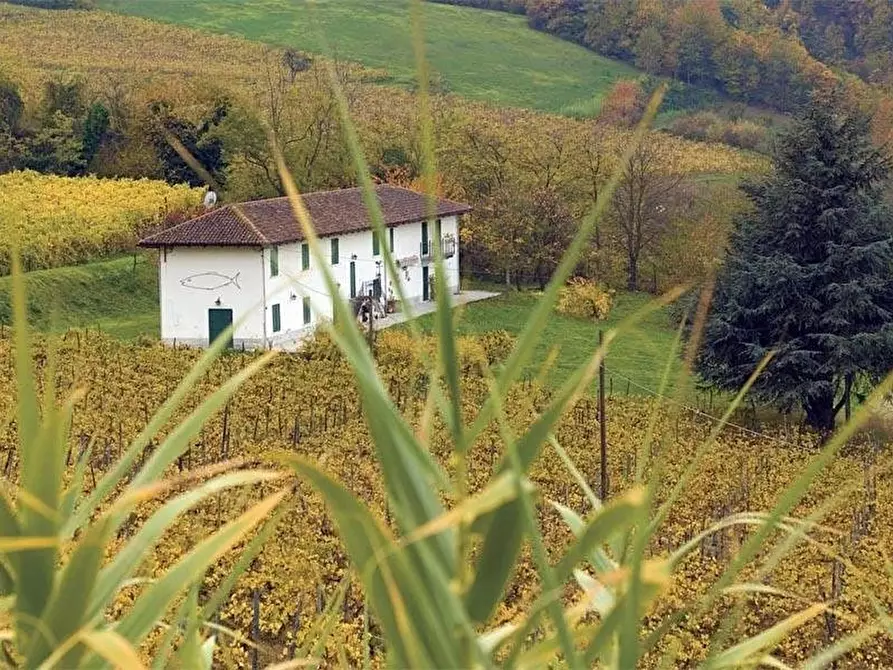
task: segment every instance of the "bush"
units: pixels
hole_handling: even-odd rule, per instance
[[[722,119],[716,114],[712,112],[701,112],[693,114],[687,115],[678,118],[673,121],[668,128],[669,131],[684,138],[701,141],[706,141],[714,138],[723,123]]]
[[[606,318],[611,308],[613,300],[613,291],[609,291],[599,284],[590,280],[578,277],[571,279],[565,287],[561,289],[557,305],[557,309],[560,313],[571,316],[596,320],[600,320]]]
[[[487,361],[491,366],[504,360],[508,357],[516,342],[516,338],[504,330],[497,330],[495,331],[488,331],[478,336],[478,338],[486,354]]]
[[[722,141],[730,145],[745,149],[768,153],[770,144],[769,137],[769,132],[767,128],[759,124],[752,121],[741,120],[730,124],[724,130],[722,136]]]
[[[325,330],[320,328],[315,331],[313,335],[302,342],[298,350],[298,356],[305,360],[310,361],[328,360],[332,361],[341,359],[342,357],[340,350],[331,337]]]

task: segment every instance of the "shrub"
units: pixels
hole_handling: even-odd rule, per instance
[[[478,338],[486,354],[487,360],[491,366],[506,359],[515,345],[517,339],[505,330],[487,331],[477,337]]]
[[[607,123],[627,127],[633,126],[640,120],[645,108],[646,100],[645,92],[640,84],[634,80],[619,80],[613,86],[603,102],[599,115],[599,119]]]
[[[730,145],[749,150],[764,152],[768,152],[769,148],[769,133],[768,129],[761,125],[752,121],[741,120],[730,124],[724,130],[722,136],[722,141]]]
[[[672,133],[688,139],[703,141],[714,138],[716,133],[716,129],[722,125],[722,119],[716,114],[712,112],[700,112],[694,114],[686,115],[678,118],[671,123],[668,129]]]
[[[558,300],[557,309],[560,313],[581,318],[600,320],[606,318],[612,306],[612,292],[597,283],[580,277],[571,279],[565,287],[561,289]]]

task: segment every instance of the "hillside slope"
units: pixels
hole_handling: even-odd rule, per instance
[[[99,329],[121,339],[133,339],[142,335],[156,337],[159,331],[158,276],[153,255],[139,254],[82,265],[35,271],[26,274],[29,323],[40,331],[64,332],[70,328],[82,328]],[[0,277],[0,324],[8,327],[11,323],[11,277]]]
[[[429,61],[443,88],[463,96],[504,105],[552,111],[592,111],[615,80],[639,76],[641,72],[627,65],[602,57],[581,47],[529,29],[523,17],[466,8],[425,3],[424,7]],[[324,51],[312,22],[316,21],[338,58],[355,61],[374,68],[383,68],[404,84],[413,81],[415,72],[408,0],[345,0],[317,3],[315,13],[305,0],[283,3],[276,0],[197,0],[187,3],[177,0],[98,0],[101,8],[314,52]]]

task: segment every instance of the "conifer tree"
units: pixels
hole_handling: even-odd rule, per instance
[[[855,112],[841,112],[833,100],[813,103],[776,145],[774,173],[762,182],[745,187],[754,207],[736,222],[726,262],[720,271],[698,368],[705,381],[728,391],[739,388],[770,349],[775,356],[753,388],[756,398],[784,409],[803,408],[808,424],[822,431],[832,430],[838,413],[849,403],[854,381],[875,380],[893,367],[893,228],[891,212],[882,199],[881,188],[890,171],[890,161],[870,141],[868,119]]]

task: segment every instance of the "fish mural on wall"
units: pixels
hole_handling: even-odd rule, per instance
[[[210,291],[217,290],[230,285],[234,285],[237,289],[242,290],[239,282],[240,272],[231,277],[217,272],[207,272],[189,276],[180,281],[181,285],[190,289]]]

